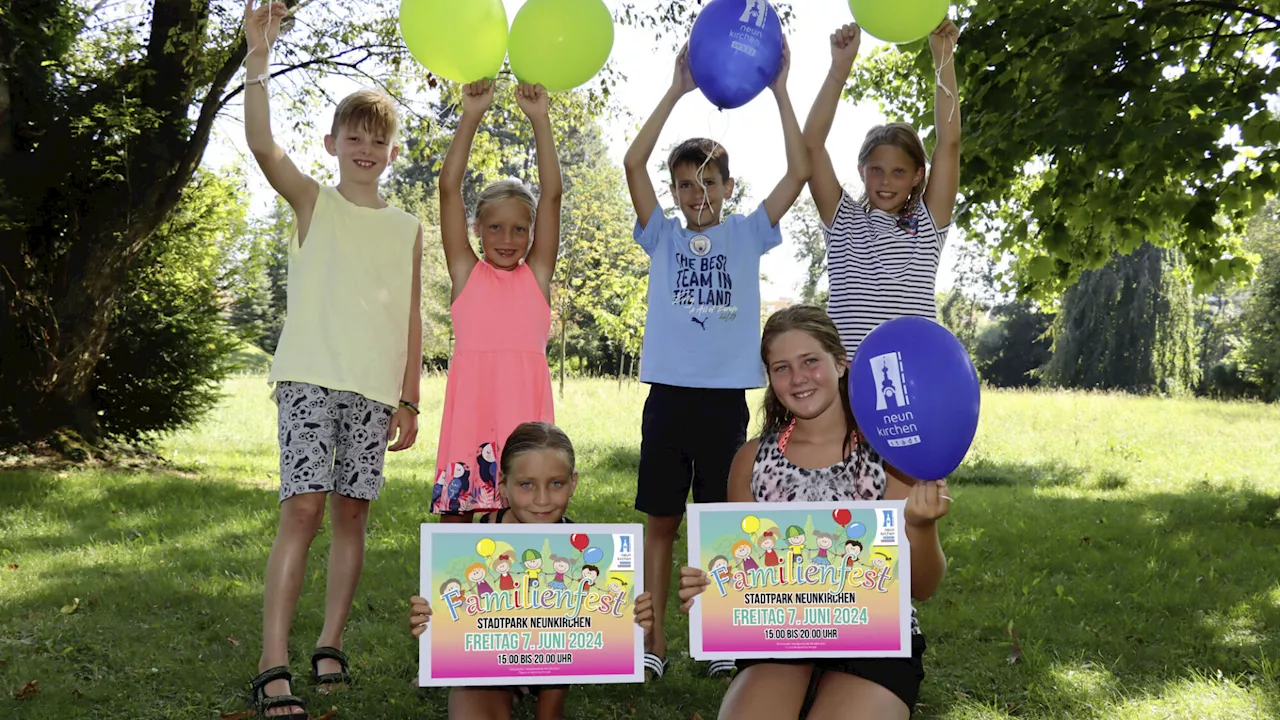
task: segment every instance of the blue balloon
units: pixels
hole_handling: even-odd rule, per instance
[[[861,523],[855,522],[848,525],[846,529],[847,537],[852,540],[856,540],[862,538],[865,534],[865,528]]]
[[[694,23],[688,42],[688,63],[693,78],[699,88],[711,103],[722,109],[741,107],[759,95],[776,77],[781,66],[783,50],[783,33],[777,13],[766,0],[712,0],[700,13]]]
[[[962,463],[977,430],[980,405],[980,385],[974,365],[962,344],[940,324],[921,317],[899,317],[883,323],[871,331],[857,348],[849,377],[849,388],[855,417],[862,434],[884,460],[913,478],[930,481],[944,478]]]
[[[603,557],[602,551],[597,547],[588,547],[584,553],[584,563],[591,564],[599,563]]]

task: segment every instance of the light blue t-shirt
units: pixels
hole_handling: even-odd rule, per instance
[[[641,381],[690,388],[757,388],[765,386],[765,371],[759,356],[760,328],[760,257],[783,241],[780,228],[771,225],[763,203],[749,216],[734,213],[718,225],[697,233],[684,228],[679,218],[665,218],[659,205],[642,230],[638,221],[633,236],[651,258],[646,325],[641,362]]]

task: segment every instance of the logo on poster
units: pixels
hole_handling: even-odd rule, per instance
[[[882,509],[880,512],[880,519],[878,523],[876,545],[897,545],[896,510],[892,509]]]
[[[618,534],[614,536],[615,553],[610,569],[617,571],[633,571],[635,562],[633,544],[634,540],[634,536],[629,534]]]

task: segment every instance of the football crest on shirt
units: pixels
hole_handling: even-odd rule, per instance
[[[692,253],[699,257],[704,257],[710,252],[712,243],[708,236],[699,234],[692,237],[689,242],[689,248]]]

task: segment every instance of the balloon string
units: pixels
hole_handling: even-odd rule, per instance
[[[957,106],[956,97],[951,91],[942,81],[943,70],[949,65],[953,63],[955,48],[955,43],[948,38],[948,47],[944,61],[935,71],[935,78],[936,84],[951,101],[950,106],[950,111],[948,119],[948,124],[953,122],[955,113]]]
[[[708,208],[710,204],[707,200],[707,189],[704,177],[704,170],[710,163],[721,146],[713,131],[711,119],[713,113],[719,112],[725,119],[720,136],[727,134],[729,123],[729,116],[723,113],[723,110],[715,109],[707,117],[708,135],[712,136],[713,147],[697,170],[696,179],[702,191],[702,197],[703,201],[699,208],[697,223],[699,227],[703,227],[702,216],[704,209]],[[727,181],[729,178],[721,178],[722,182]]]
[[[287,9],[285,13],[281,18],[282,26],[285,19],[296,14],[301,9],[313,0],[302,0],[292,7]],[[267,72],[253,78],[246,78],[246,85],[255,83],[259,83],[266,87],[266,84],[270,77],[269,67]],[[251,45],[247,50],[239,69],[246,69],[248,59],[258,47]],[[269,53],[274,47],[274,43],[268,41],[267,48]],[[283,33],[284,28],[282,27],[277,35],[276,42],[279,42],[279,35]],[[267,26],[269,27],[271,19],[269,14]],[[264,39],[267,33],[267,28],[264,28]]]

